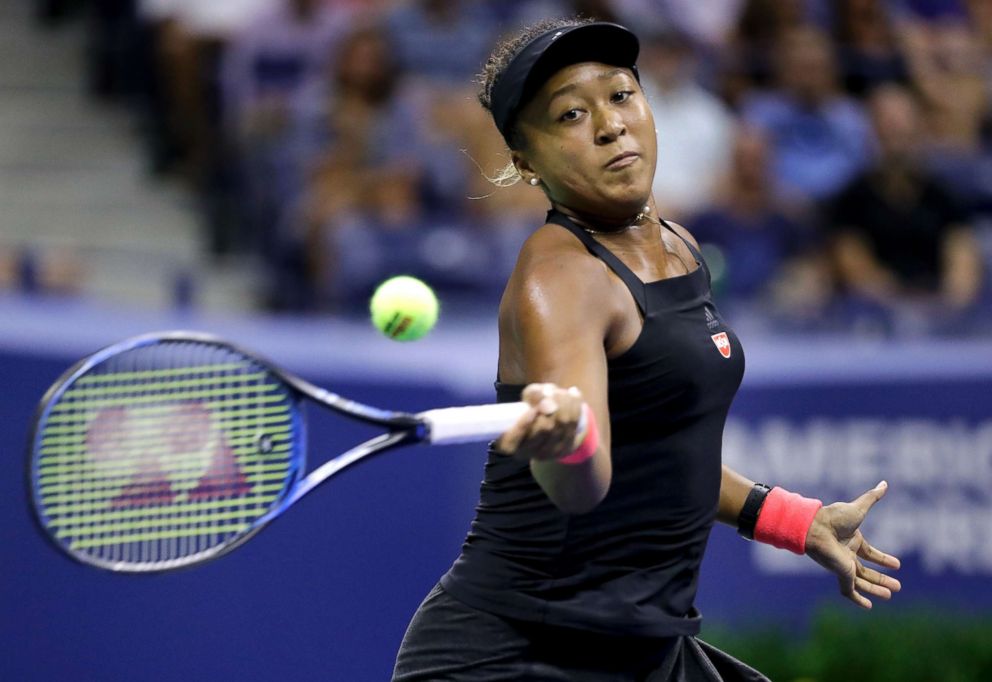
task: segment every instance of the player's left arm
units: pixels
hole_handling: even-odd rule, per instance
[[[864,564],[869,562],[885,568],[898,569],[900,565],[899,559],[872,546],[861,532],[860,527],[871,509],[886,493],[887,485],[884,481],[851,502],[837,502],[821,507],[816,511],[805,537],[803,552],[829,571],[837,576],[841,593],[857,605],[868,609],[873,605],[865,595],[870,595],[887,600],[902,587],[898,580]],[[755,483],[724,465],[722,472],[720,496],[717,519],[723,523],[737,528],[746,499]],[[762,519],[759,511],[759,525]]]
[[[863,536],[860,527],[872,506],[884,496],[888,486],[884,482],[850,502],[838,502],[818,508],[807,531],[802,551],[815,561],[837,576],[841,594],[863,608],[871,608],[872,604],[862,593],[888,600],[901,586],[898,580],[864,565],[865,561],[890,569],[899,569],[899,559],[874,548]],[[737,529],[745,502],[756,483],[728,467],[723,465],[717,520]],[[677,233],[699,248],[698,242],[683,226],[669,222]]]

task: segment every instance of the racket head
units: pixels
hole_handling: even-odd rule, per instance
[[[271,364],[210,335],[181,332],[143,335],[105,348],[74,365],[49,389],[39,405],[29,443],[28,484],[35,517],[49,539],[72,559],[103,569],[127,572],[152,572],[178,568],[215,558],[243,542],[263,525],[260,520],[282,504],[297,483],[305,466],[306,424],[299,392]]]

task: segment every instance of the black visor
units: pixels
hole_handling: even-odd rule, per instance
[[[639,50],[639,41],[631,31],[617,24],[605,22],[596,22],[550,30],[529,42],[515,55],[493,86],[491,94],[491,112],[497,128],[508,143],[514,120],[519,112],[549,78],[561,68],[581,62],[597,62],[630,69],[639,80],[636,63]]]

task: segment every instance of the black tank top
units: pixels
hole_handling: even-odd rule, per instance
[[[556,508],[530,474],[529,464],[490,452],[475,518],[459,558],[440,582],[452,596],[472,606],[505,617],[617,634],[657,637],[697,634],[701,618],[693,605],[701,561],[717,510],[721,477],[721,444],[726,416],[744,373],[744,353],[733,331],[724,324],[711,299],[709,272],[698,250],[686,241],[698,264],[691,273],[645,284],[610,251],[562,214],[552,210],[547,220],[568,229],[596,256],[603,260],[627,285],[643,316],[643,329],[631,349],[608,362],[608,394],[612,439],[612,479],[608,495],[591,513],[569,516]],[[519,400],[522,387],[495,383],[500,402]]]

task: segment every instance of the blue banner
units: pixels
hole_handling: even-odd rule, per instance
[[[989,409],[992,379],[949,379],[821,382],[749,387],[746,383],[734,406],[725,431],[724,462],[751,478],[825,501],[852,500],[884,479],[890,484],[886,496],[871,511],[862,531],[874,546],[902,558],[903,567],[894,573],[904,586],[889,606],[875,599],[880,608],[904,608],[909,605],[992,613],[992,414]],[[842,600],[833,581],[810,559],[740,539],[725,528],[714,532],[699,597],[705,614],[718,619],[753,620],[756,616],[792,623],[803,623],[819,603]]]

